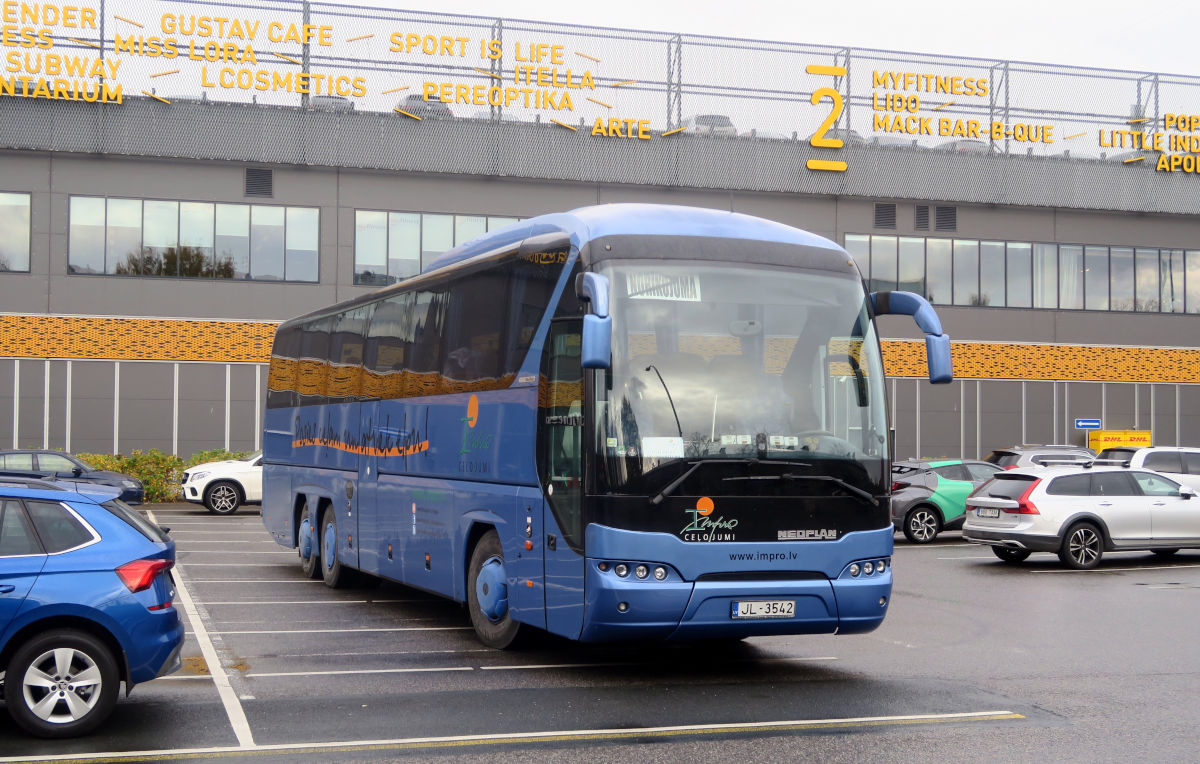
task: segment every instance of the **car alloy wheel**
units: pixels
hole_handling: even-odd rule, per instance
[[[1060,551],[1060,560],[1067,566],[1074,569],[1092,569],[1098,565],[1103,554],[1103,540],[1098,529],[1090,523],[1081,523],[1072,527],[1067,534]]]
[[[120,680],[117,663],[108,647],[89,634],[68,629],[47,632],[29,641],[14,654],[5,681],[7,705],[15,721],[28,732],[44,738],[62,738],[83,734],[95,728],[108,716],[116,702]]]
[[[229,482],[223,481],[210,486],[206,492],[205,503],[210,511],[217,514],[231,514],[237,511],[241,503],[241,496],[236,486]]]
[[[920,506],[909,511],[906,517],[904,528],[905,536],[910,542],[920,544],[928,543],[935,539],[940,530],[941,524],[940,517],[932,508]]]

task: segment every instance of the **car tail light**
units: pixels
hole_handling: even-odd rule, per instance
[[[891,488],[890,487],[891,492],[895,492],[907,487],[911,484],[910,483],[901,481],[896,481],[892,483]]]
[[[1035,479],[1017,500],[1018,507],[1014,509],[1004,509],[1004,513],[1015,514],[1036,515],[1040,513],[1036,506],[1028,498],[1033,490],[1041,481],[1041,479]]]
[[[136,560],[118,567],[115,571],[130,591],[134,593],[150,588],[158,574],[171,568],[174,564],[173,560],[157,558]]]
[[[1012,465],[1004,466],[1003,469],[1006,470],[1010,470],[1015,469],[1018,465],[1014,464]]]

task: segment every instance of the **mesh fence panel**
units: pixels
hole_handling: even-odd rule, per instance
[[[49,34],[34,45],[19,36],[0,48],[0,148],[362,168],[646,185],[1176,213],[1199,212],[1200,122],[1172,128],[1168,115],[1200,113],[1200,78],[820,45],[735,39],[287,0],[268,0],[253,7],[219,2],[113,0],[81,9],[72,27],[59,6],[17,3],[4,23]],[[1137,150],[1157,134],[1171,172],[1158,170],[1159,152]],[[845,140],[842,148],[817,148],[809,143],[814,133]],[[845,172],[810,170],[810,160],[845,162]],[[440,116],[429,111],[428,99],[446,102]]]

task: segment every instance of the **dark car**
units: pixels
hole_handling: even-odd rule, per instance
[[[141,482],[135,478],[118,472],[97,469],[73,456],[60,451],[23,449],[0,451],[0,478],[6,476],[45,477],[52,481],[61,481],[65,480],[111,487],[119,490],[118,498],[128,504],[141,504],[144,499],[144,490]]]
[[[439,99],[426,100],[421,94],[410,94],[397,104],[396,108],[423,119],[451,119],[455,116],[448,106]]]
[[[38,737],[59,738],[84,734],[104,723],[118,699],[122,682],[128,691],[135,685],[179,669],[185,632],[173,603],[175,589],[169,572],[175,561],[175,544],[165,531],[107,492],[77,492],[35,481],[0,479],[0,673],[3,677],[3,703],[18,726]]]
[[[1004,469],[1013,469],[1083,463],[1089,463],[1095,460],[1097,454],[1091,448],[1066,444],[1022,444],[994,450],[983,459]]]
[[[920,544],[932,542],[940,531],[961,528],[965,518],[965,500],[971,492],[1003,469],[999,466],[982,461],[966,460],[912,460],[894,462],[892,469],[892,490],[891,509],[894,528],[902,531],[910,542]]]

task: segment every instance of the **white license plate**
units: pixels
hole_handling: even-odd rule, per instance
[[[984,507],[978,507],[977,512],[978,516],[982,518],[998,518],[1000,515],[1000,511],[998,508]]]
[[[795,602],[791,600],[763,600],[759,601],[733,601],[731,609],[731,618],[738,619],[785,618],[792,618],[795,613]]]

